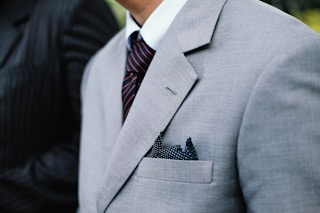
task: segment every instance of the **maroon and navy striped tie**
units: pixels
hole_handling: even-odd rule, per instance
[[[154,55],[155,51],[146,44],[143,40],[137,39],[138,32],[134,32],[131,36],[131,48],[128,57],[127,61],[126,72],[123,82],[122,90],[123,112],[123,121],[125,121],[135,97],[143,79],[151,61]]]

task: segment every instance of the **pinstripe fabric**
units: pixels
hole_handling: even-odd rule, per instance
[[[82,72],[89,58],[99,48],[118,30],[115,20],[103,0],[27,0],[5,0],[0,12],[0,176],[0,212],[73,212],[77,204],[78,142],[80,127],[80,100],[79,95]]]
[[[146,73],[150,63],[154,55],[155,51],[146,44],[143,40],[137,39],[138,33],[136,30],[131,36],[131,49],[127,59],[126,72],[123,82],[122,92],[123,108],[123,121],[125,121],[138,90]]]

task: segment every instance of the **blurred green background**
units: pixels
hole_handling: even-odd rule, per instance
[[[262,0],[265,2],[269,4],[273,5],[286,12],[296,17],[304,22],[316,31],[320,32],[320,0]],[[118,21],[121,27],[122,26],[123,27],[125,23],[125,10],[114,0],[106,0],[108,4],[110,4],[111,7],[116,16]]]

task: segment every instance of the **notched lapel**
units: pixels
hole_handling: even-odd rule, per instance
[[[9,57],[11,51],[15,48],[17,43],[22,36],[22,32],[19,32],[15,26],[22,25],[20,24],[25,23],[32,12],[33,8],[34,8],[35,0],[21,1],[15,0],[5,1],[4,7],[2,11],[4,11],[0,16],[0,43],[1,47],[0,52],[0,68],[5,64],[7,57]]]
[[[222,10],[227,1],[228,0],[189,0],[185,6],[177,16],[172,25],[170,29],[177,37],[177,41],[180,45],[183,52],[187,52],[192,51],[200,47],[210,43],[212,40],[214,31]],[[189,14],[186,18],[185,14]]]
[[[0,29],[0,42],[1,46],[0,55],[0,66],[1,68],[4,64],[11,51],[12,51],[22,34],[17,31],[11,24],[11,23],[6,22],[2,22],[0,25],[2,25],[2,27]]]
[[[166,39],[167,44],[162,46],[155,55],[141,86],[119,135],[115,145],[103,178],[103,185],[98,196],[98,201],[97,205],[99,212],[103,212],[142,159],[151,148],[160,132],[165,129],[186,97],[189,93],[197,79],[197,75],[185,57],[179,46],[175,45],[177,41],[172,35],[170,39]]]

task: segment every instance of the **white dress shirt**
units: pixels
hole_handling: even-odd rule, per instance
[[[126,15],[126,36],[128,48],[130,49],[130,39],[128,39],[132,33],[136,31],[140,31],[139,35],[140,39],[142,37],[144,40],[152,49],[157,50],[161,43],[163,37],[166,33],[171,24],[176,16],[182,8],[187,1],[188,0],[164,0],[153,12],[148,18],[141,28],[134,20],[128,11]]]

